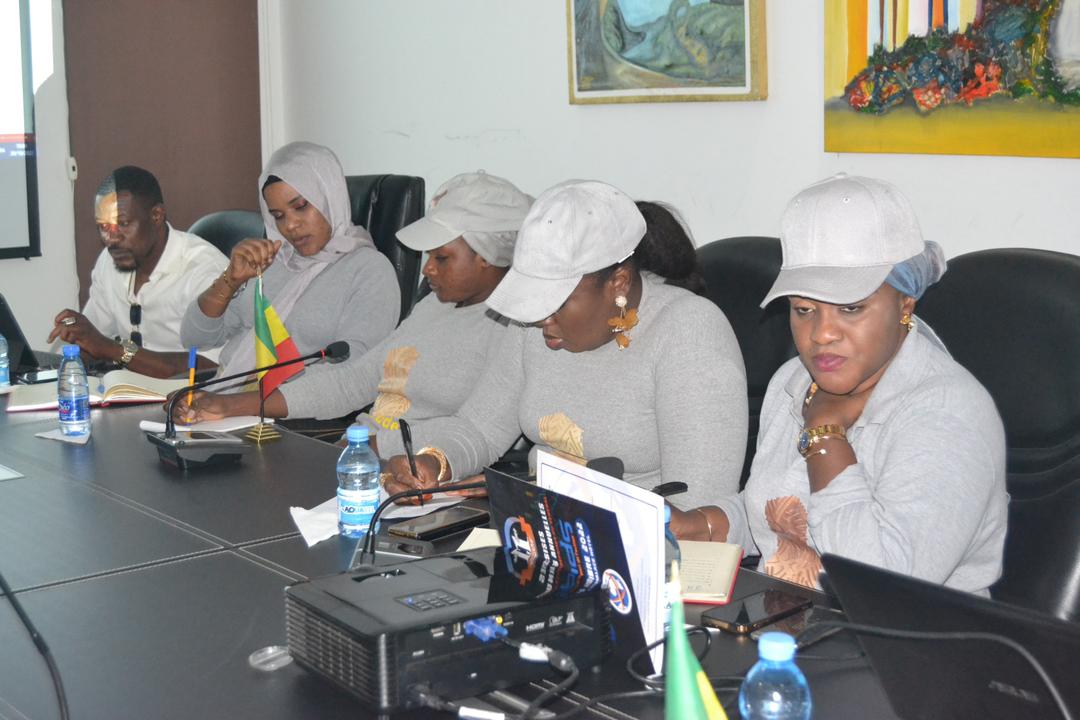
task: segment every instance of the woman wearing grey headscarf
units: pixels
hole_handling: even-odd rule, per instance
[[[992,399],[979,382],[952,358],[932,331],[914,315],[916,300],[946,269],[938,245],[924,241],[909,201],[893,185],[871,178],[839,176],[812,185],[790,201],[780,226],[784,265],[763,304],[786,297],[792,334],[799,355],[782,366],[771,380],[763,403],[758,445],[747,486],[740,495],[672,518],[673,529],[690,539],[729,540],[761,554],[760,570],[783,579],[813,587],[818,586],[822,553],[834,553],[961,590],[985,594],[1001,573],[1007,514],[1004,430]]]
[[[248,282],[261,273],[263,293],[285,325],[300,354],[309,354],[341,339],[349,343],[351,355],[358,356],[390,334],[396,325],[400,309],[400,289],[391,263],[375,247],[366,229],[352,224],[349,199],[344,174],[338,159],[328,148],[305,142],[295,142],[276,150],[259,179],[260,203],[268,238],[245,239],[232,250],[228,268],[191,304],[181,326],[183,344],[204,347],[224,346],[220,356],[223,376],[255,368],[254,303],[255,282]],[[317,364],[308,372],[321,372]]]

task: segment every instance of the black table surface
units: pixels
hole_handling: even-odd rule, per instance
[[[247,454],[241,464],[207,473],[183,473],[163,465],[137,428],[140,420],[162,418],[159,406],[94,409],[92,438],[82,446],[35,438],[34,433],[56,427],[55,412],[0,414],[0,462],[25,476],[0,482],[0,568],[52,649],[65,683],[73,718],[330,718],[367,716],[358,700],[293,665],[268,674],[250,668],[247,655],[264,646],[284,643],[283,588],[290,583],[348,569],[356,543],[338,536],[308,549],[289,516],[289,506],[313,507],[335,494],[336,447],[287,432],[279,439]],[[0,603],[0,717],[52,718],[58,714],[48,672],[8,603]],[[865,660],[841,661],[808,657],[799,662],[810,682],[817,717],[895,717]],[[709,676],[742,674],[757,660],[754,640],[718,633],[703,664]],[[636,688],[621,666],[611,662],[599,673],[584,673],[571,696],[577,699]],[[735,599],[778,585],[827,605],[825,597],[743,569],[736,586]],[[662,718],[662,702],[646,698],[605,704],[607,717]],[[839,635],[813,647],[813,657],[839,657],[857,649],[852,640]],[[704,606],[687,606],[688,622],[694,622]],[[400,717],[431,717],[430,711],[417,711]],[[524,698],[537,692],[535,686],[519,689]]]

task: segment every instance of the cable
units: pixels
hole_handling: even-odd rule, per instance
[[[645,690],[625,691],[592,697],[585,702],[561,714],[556,715],[548,720],[569,720],[580,713],[601,703],[624,699],[643,698],[654,698],[662,700],[664,696],[662,692],[651,690]]]
[[[581,673],[568,655],[554,650],[552,656],[558,655],[566,659],[570,666],[565,668],[565,663],[556,664],[556,659],[552,657],[551,665],[560,671],[568,673],[559,683],[545,690],[532,701],[521,714],[522,720],[531,720],[544,704],[552,699],[561,695],[575,684]]]
[[[919,631],[895,629],[838,621],[823,621],[816,624],[820,626],[839,627],[860,634],[875,635],[881,637],[912,640],[976,640],[999,643],[1012,649],[1023,657],[1032,667],[1046,686],[1065,720],[1074,720],[1052,679],[1036,658],[1023,646],[1015,640],[998,634],[974,631]]]
[[[626,661],[626,671],[633,679],[650,688],[657,689],[663,689],[664,685],[663,673],[651,677],[643,675],[634,669],[634,666],[642,656],[665,643],[666,638],[660,638],[633,653]],[[701,625],[697,625],[687,628],[687,634],[697,633],[704,634],[706,640],[704,648],[697,656],[699,662],[703,661],[711,648],[711,635],[706,627]]]
[[[45,640],[36,629],[1,572],[0,574],[0,589],[8,598],[20,620],[28,632],[39,652],[43,657],[47,665],[54,687],[58,702],[61,720],[68,720],[69,714],[66,695],[60,675],[50,650]]]

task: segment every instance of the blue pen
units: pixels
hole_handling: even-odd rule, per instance
[[[197,347],[195,346],[190,347],[188,363],[189,367],[189,386],[195,384],[195,380],[197,357]],[[187,403],[190,409],[193,397],[193,391],[189,390],[187,399]]]

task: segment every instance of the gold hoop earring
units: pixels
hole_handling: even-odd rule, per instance
[[[631,339],[627,333],[638,324],[637,309],[626,310],[627,300],[625,295],[620,295],[615,298],[615,303],[619,310],[619,315],[611,318],[607,321],[614,335],[617,346],[621,350],[626,348],[630,345]]]
[[[900,324],[905,327],[908,333],[909,333],[915,329],[916,322],[910,313],[904,313],[900,321]]]

